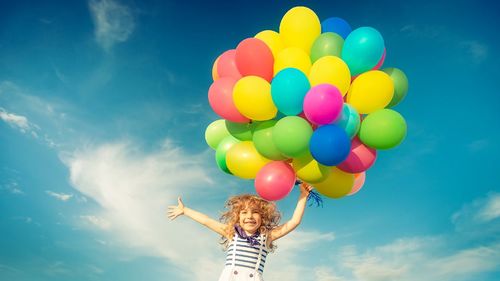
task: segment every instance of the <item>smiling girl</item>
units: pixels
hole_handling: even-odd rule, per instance
[[[206,215],[186,207],[179,196],[177,206],[169,206],[168,217],[172,220],[179,216],[184,215],[220,234],[222,243],[227,251],[225,267],[218,281],[235,281],[254,280],[263,281],[262,275],[267,254],[273,251],[275,247],[273,242],[294,230],[301,222],[304,212],[308,195],[312,188],[303,182],[300,186],[300,195],[292,218],[284,224],[279,225],[280,215],[274,202],[270,202],[254,195],[240,195],[229,198],[225,206],[227,210],[220,218],[220,222],[210,218]]]

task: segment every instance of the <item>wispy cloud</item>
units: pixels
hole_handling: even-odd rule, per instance
[[[103,218],[91,215],[85,215],[79,217],[87,223],[89,223],[94,226],[100,228],[98,229],[106,230],[110,228],[110,222]]]
[[[74,196],[71,194],[58,193],[48,190],[47,190],[46,193],[51,196],[61,201],[67,201],[69,200]]]
[[[176,202],[176,197],[181,193],[185,198],[185,202],[189,202],[190,195],[195,194],[200,195],[212,181],[203,165],[205,156],[188,154],[167,140],[158,150],[148,153],[141,151],[136,144],[128,142],[106,144],[96,147],[88,147],[60,157],[69,168],[71,185],[89,199],[98,204],[99,210],[92,209],[92,215],[82,214],[79,220],[94,226],[94,231],[103,230],[103,235],[108,235],[115,243],[127,248],[130,255],[142,255],[159,257],[185,270],[186,280],[200,280],[215,279],[222,267],[215,257],[223,255],[217,244],[217,235],[210,236],[205,229],[183,218],[170,223],[165,214],[167,206]],[[200,269],[193,273],[188,269],[195,267]]]
[[[23,190],[22,190],[17,182],[13,180],[12,180],[0,185],[0,190],[5,190],[10,193],[16,195],[21,195],[25,194]]]
[[[465,51],[468,55],[472,57],[473,61],[477,63],[481,63],[487,59],[489,53],[489,49],[487,45],[478,41],[472,40],[468,41],[463,41],[459,44]]]
[[[28,133],[37,138],[38,138],[38,136],[36,132],[37,129],[40,129],[36,125],[29,122],[27,117],[13,113],[11,113],[7,112],[4,108],[0,108],[0,119],[7,123],[7,124],[13,128],[17,129],[21,132],[24,133]]]
[[[472,203],[466,204],[458,211],[453,214],[451,218],[457,230],[472,235],[489,235],[492,233],[500,231],[500,224],[496,223],[489,223],[500,217],[500,193],[492,192],[485,197],[474,200]]]
[[[95,38],[99,45],[107,51],[117,43],[125,42],[133,32],[135,26],[134,17],[129,7],[112,0],[89,0],[89,7],[95,26],[94,35],[95,33]]]

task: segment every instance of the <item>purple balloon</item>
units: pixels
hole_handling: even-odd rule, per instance
[[[323,125],[331,123],[338,118],[341,113],[343,105],[343,99],[340,90],[336,87],[330,84],[321,84],[311,88],[306,95],[304,99],[304,112],[308,120],[317,125]]]

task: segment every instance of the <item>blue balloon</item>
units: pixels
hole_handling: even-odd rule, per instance
[[[273,101],[279,111],[288,116],[297,115],[303,111],[303,104],[304,98],[310,88],[310,84],[306,74],[295,68],[286,68],[277,73],[271,83],[271,93]]]
[[[352,29],[348,22],[341,18],[336,17],[332,17],[325,20],[321,23],[322,33],[329,32],[333,32],[338,34],[344,39],[351,33]]]
[[[345,160],[349,154],[351,146],[351,140],[343,129],[334,124],[330,124],[319,127],[315,130],[310,140],[309,147],[311,154],[315,160],[321,164],[328,166],[336,166]]]
[[[346,131],[347,135],[352,139],[358,132],[360,128],[361,120],[360,121],[360,116],[353,106],[347,103],[344,103],[343,106],[342,112],[340,116],[341,117],[332,123],[337,125]]]
[[[352,76],[360,74],[371,69],[377,65],[383,55],[385,46],[383,37],[377,30],[371,27],[360,27],[351,32],[347,38],[345,39],[341,54],[341,57],[348,66]]]

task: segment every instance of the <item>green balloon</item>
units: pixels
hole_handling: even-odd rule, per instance
[[[231,135],[238,139],[242,141],[252,140],[253,130],[253,129],[256,124],[256,122],[244,123],[239,123],[228,121],[226,120],[225,122],[227,129]]]
[[[359,136],[360,140],[367,146],[377,149],[389,149],[399,145],[406,136],[407,126],[405,121],[401,114],[391,109],[381,109],[367,115],[367,117],[362,121]]]
[[[318,37],[314,42],[311,48],[311,59],[312,63],[313,63],[320,58],[326,56],[335,56],[340,57],[341,55],[342,47],[344,43],[344,39],[339,35],[335,33],[331,32],[325,32]]]
[[[295,157],[300,155],[308,149],[309,145],[309,141],[313,132],[311,125],[303,118],[296,116],[288,116],[279,120],[274,127],[272,134],[273,141],[277,149],[284,155],[290,157]]]
[[[207,126],[205,133],[205,139],[208,145],[215,150],[219,144],[221,140],[227,136],[231,135],[230,134],[226,127],[225,121],[224,119],[220,119],[213,122]]]
[[[272,138],[272,132],[275,125],[278,121],[274,120],[269,120],[261,123],[256,126],[254,130],[253,137],[253,141],[256,148],[259,153],[265,157],[269,159],[276,160],[283,160],[288,158],[284,156],[280,152],[276,147]]]
[[[383,71],[389,75],[392,80],[394,84],[394,94],[392,99],[388,105],[386,106],[388,107],[392,107],[398,104],[406,95],[408,91],[408,81],[407,77],[404,72],[397,68],[386,68],[381,70]]]
[[[215,155],[217,166],[223,171],[229,174],[232,174],[229,170],[226,163],[226,155],[228,150],[235,144],[240,142],[239,140],[230,135],[221,140],[216,150],[216,154]]]

